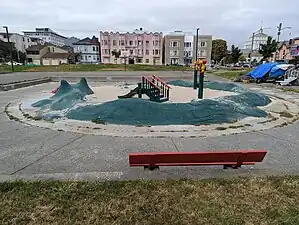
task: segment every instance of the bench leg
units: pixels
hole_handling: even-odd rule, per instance
[[[159,166],[144,166],[144,169],[147,169],[151,171],[158,169],[159,169]]]
[[[241,165],[225,165],[224,164],[223,169],[227,169],[232,168],[233,169],[237,169],[241,167]]]

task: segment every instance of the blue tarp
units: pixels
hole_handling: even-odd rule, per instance
[[[271,69],[270,73],[270,77],[275,78],[277,78],[283,76],[285,74],[286,70],[284,70],[276,66],[275,66]]]
[[[248,75],[254,79],[263,78],[266,74],[270,72],[272,68],[276,66],[279,63],[265,63],[267,64],[262,64],[260,65],[254,70],[248,73]]]

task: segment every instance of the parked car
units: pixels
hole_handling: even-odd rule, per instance
[[[13,65],[24,65],[22,63],[14,62],[13,61]],[[7,62],[6,65],[11,65],[11,62]]]

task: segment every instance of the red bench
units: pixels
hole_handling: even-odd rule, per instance
[[[236,151],[214,152],[161,152],[141,153],[137,153],[129,154],[129,163],[131,167],[142,166],[145,168],[154,169],[159,168],[159,166],[200,166],[219,165],[223,165],[225,169],[230,167],[233,168],[238,168],[242,165],[253,165],[257,162],[262,162],[267,152],[266,150],[243,150],[241,151]]]

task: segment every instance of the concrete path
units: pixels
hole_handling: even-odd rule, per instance
[[[184,178],[227,177],[239,175],[264,175],[299,174],[299,151],[296,146],[299,144],[298,123],[281,128],[277,128],[260,132],[256,132],[210,138],[129,138],[98,136],[78,134],[57,131],[25,125],[18,122],[8,120],[4,108],[7,103],[28,96],[37,91],[50,90],[58,84],[43,84],[38,86],[19,89],[0,93],[0,180],[7,180],[19,178],[30,179],[73,179],[98,180],[149,179]],[[156,171],[145,171],[141,168],[128,168],[128,154],[135,152],[176,151],[180,152],[187,151],[202,151],[231,150],[235,149],[269,149],[269,153],[263,162],[253,167],[244,167],[238,170],[224,170],[220,167],[163,167]]]

